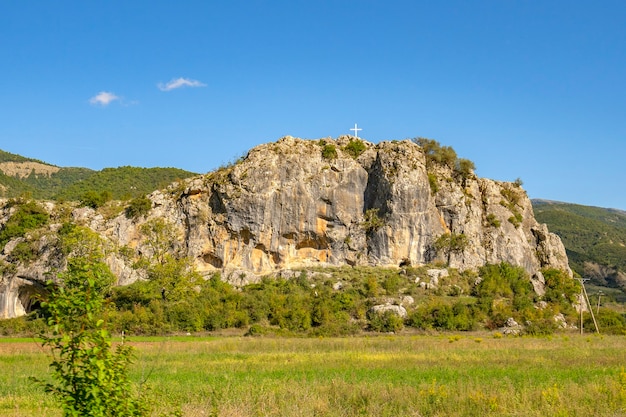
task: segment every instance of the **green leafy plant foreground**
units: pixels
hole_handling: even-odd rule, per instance
[[[91,416],[96,417],[131,416],[141,416],[146,415],[147,408],[135,391],[128,377],[128,367],[132,361],[133,351],[130,345],[118,344],[114,349],[103,319],[105,305],[104,296],[113,282],[114,277],[104,263],[80,258],[70,259],[67,272],[61,275],[62,283],[51,287],[48,300],[43,303],[43,307],[48,317],[49,330],[41,334],[43,346],[49,348],[52,360],[50,364],[53,381],[36,380],[44,387],[46,392],[52,393],[60,403],[65,417]]]

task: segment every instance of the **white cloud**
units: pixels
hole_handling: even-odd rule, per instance
[[[89,102],[93,105],[97,105],[106,106],[112,102],[116,100],[120,100],[120,97],[116,96],[114,93],[110,92],[102,91],[95,96],[91,98],[90,98]]]
[[[207,85],[199,81],[181,77],[181,78],[171,80],[167,83],[160,83],[156,86],[162,91],[169,91],[183,87],[204,87]]]

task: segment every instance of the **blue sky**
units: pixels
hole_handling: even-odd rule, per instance
[[[588,205],[626,209],[626,172],[623,167],[626,145],[626,2],[620,1],[351,1],[331,0],[129,1],[23,1],[2,1],[0,15],[0,149],[63,166],[81,166],[97,169],[120,166],[177,167],[203,174],[238,157],[252,147],[289,135],[310,139],[348,134],[356,122],[362,129],[360,136],[372,142],[421,136],[435,139],[476,163],[478,175],[499,180],[522,179],[529,196]]]

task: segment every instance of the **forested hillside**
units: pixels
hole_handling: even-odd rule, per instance
[[[165,187],[176,180],[187,178],[197,174],[175,168],[143,168],[126,166],[117,168],[106,168],[93,174],[81,181],[74,182],[66,187],[55,196],[67,200],[78,200],[87,192],[92,191],[101,192],[105,191],[110,192],[113,199],[119,200],[123,200],[140,196]]]
[[[26,195],[36,199],[59,200],[82,200],[87,193],[102,195],[106,194],[108,198],[123,200],[133,198],[147,194],[157,189],[163,188],[174,181],[197,175],[194,173],[175,168],[144,168],[132,167],[106,168],[100,171],[95,171],[87,168],[71,167],[60,167],[37,160],[6,152],[0,150],[0,197],[11,198]]]
[[[566,203],[535,200],[533,206],[537,220],[547,224],[550,230],[560,236],[566,248],[571,268],[582,276],[594,278],[597,284],[601,284],[626,288],[626,284],[622,277],[626,272],[626,212],[614,209],[599,208]]]

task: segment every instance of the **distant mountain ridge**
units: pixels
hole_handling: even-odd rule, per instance
[[[29,194],[34,199],[57,200],[80,200],[86,192],[109,193],[112,198],[120,200],[137,197],[165,187],[175,181],[191,177],[198,174],[176,168],[143,168],[126,166],[115,168],[106,168],[100,171],[77,167],[60,167],[45,162],[0,150],[0,197],[11,198]]]
[[[17,154],[13,154],[2,150],[0,150],[0,163],[9,162],[31,162],[40,163],[46,165],[51,165],[36,159],[30,158],[25,157]]]
[[[566,249],[571,268],[581,276],[590,278],[597,284],[626,289],[626,212],[618,209],[594,207],[561,202],[542,200],[531,200],[537,221],[547,224],[550,231],[559,235]]]

